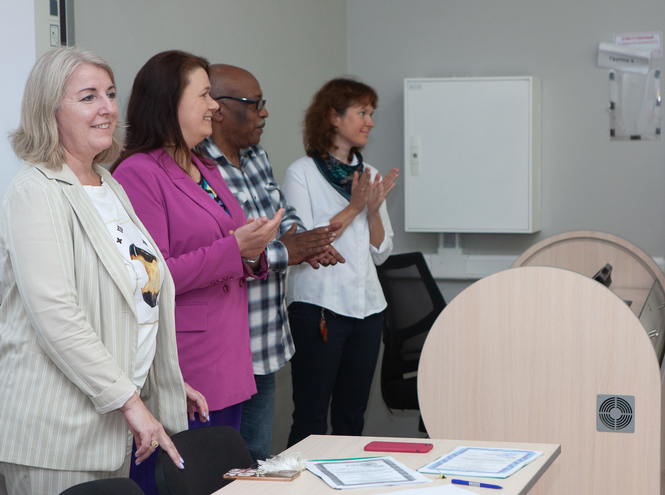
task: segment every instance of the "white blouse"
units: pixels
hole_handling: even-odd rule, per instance
[[[386,302],[377,275],[375,266],[383,263],[393,251],[393,232],[384,201],[379,210],[385,234],[379,250],[370,244],[370,237],[367,208],[357,216],[333,244],[339,253],[346,259],[346,263],[328,267],[320,267],[317,271],[306,263],[290,267],[287,289],[287,303],[302,302],[318,305],[338,314],[355,318],[361,318],[384,311]],[[282,191],[290,204],[295,207],[298,214],[307,230],[328,225],[333,217],[350,204],[326,179],[310,157],[303,157],[291,165],[287,171]],[[378,171],[365,163],[366,170],[370,172],[372,181]],[[352,165],[357,163],[355,156]]]
[[[139,321],[136,360],[133,382],[139,391],[143,386],[155,355],[159,315],[158,296],[162,286],[164,268],[150,244],[132,221],[117,197],[105,182],[99,187],[83,186],[100,215],[125,262],[129,278],[134,291],[134,297]]]

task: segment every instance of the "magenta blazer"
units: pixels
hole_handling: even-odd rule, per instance
[[[135,154],[122,162],[112,176],[124,187],[137,214],[160,249],[172,274],[176,289],[175,321],[179,360],[184,380],[206,397],[210,410],[216,411],[249,399],[256,391],[253,373],[248,321],[247,277],[249,273],[241,259],[236,238],[228,232],[244,225],[246,218],[238,202],[228,188],[216,166],[208,167],[192,154],[193,162],[229,210],[229,215],[198,185],[182,170],[165,150],[160,149],[147,153]],[[265,278],[266,274],[261,272],[256,278]],[[265,259],[260,266],[266,267]]]

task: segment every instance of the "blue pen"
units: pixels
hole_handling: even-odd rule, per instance
[[[468,481],[456,479],[451,479],[451,483],[457,484],[477,487],[497,489],[502,489],[502,486],[483,483],[472,481]]]

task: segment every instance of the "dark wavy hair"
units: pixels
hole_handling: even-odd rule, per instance
[[[356,104],[369,104],[376,109],[378,102],[378,97],[374,89],[365,84],[350,78],[336,78],[326,83],[315,95],[306,113],[304,123],[304,143],[306,154],[310,157],[318,153],[322,158],[327,159],[329,151],[335,148],[334,141],[336,130],[331,121],[332,110],[342,117],[348,108]],[[349,159],[360,149],[353,147],[350,152]]]
[[[189,81],[190,74],[197,68],[203,68],[209,75],[209,64],[207,59],[181,51],[173,50],[159,53],[151,58],[139,71],[134,81],[127,109],[126,119],[128,126],[124,151],[111,169],[112,173],[122,161],[134,154],[148,152],[169,144],[175,147],[173,154],[178,165],[184,169],[189,159],[190,153],[181,130],[178,117],[178,106],[183,92]]]

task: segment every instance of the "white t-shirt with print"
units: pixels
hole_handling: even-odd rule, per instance
[[[163,266],[150,244],[132,221],[115,194],[105,182],[100,186],[83,186],[99,213],[124,260],[133,291],[139,323],[139,330],[135,369],[133,382],[139,390],[143,386],[155,355],[159,313],[158,298],[162,283]],[[129,398],[128,396],[117,408],[124,404]]]

